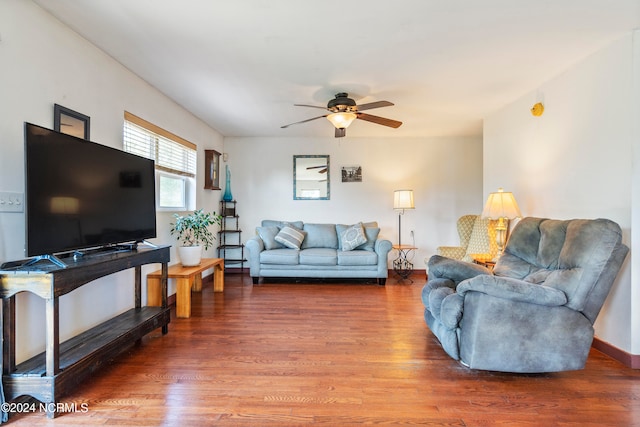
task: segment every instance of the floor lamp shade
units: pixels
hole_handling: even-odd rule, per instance
[[[399,210],[398,221],[398,245],[401,246],[401,217],[405,209],[415,209],[414,202],[413,190],[395,190],[394,193],[394,209]]]
[[[399,209],[403,210],[406,209],[415,209],[414,203],[414,199],[413,190],[395,190],[394,193],[394,209]]]

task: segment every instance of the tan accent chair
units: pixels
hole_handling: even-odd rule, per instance
[[[496,228],[497,221],[488,219],[484,219],[479,215],[464,215],[457,220],[457,229],[460,239],[460,246],[441,246],[437,248],[437,255],[464,261],[469,262],[473,262],[474,258],[478,259],[489,260],[494,258],[498,250],[496,242]]]

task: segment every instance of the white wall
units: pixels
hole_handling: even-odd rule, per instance
[[[127,110],[198,145],[199,158],[203,158],[202,150],[210,148],[222,151],[222,136],[49,15],[33,3],[20,0],[1,0],[0,5],[0,90],[3,106],[0,121],[0,191],[24,192],[23,122],[27,121],[47,127],[53,128],[53,104],[57,103],[91,117],[91,140],[118,148],[122,147],[123,112]],[[130,308],[133,303],[133,271],[125,271],[97,281],[61,298],[60,308],[62,340]],[[44,349],[44,304],[39,298],[24,293],[17,296],[17,356],[19,361]],[[24,258],[24,213],[0,213],[0,262]],[[220,191],[204,191],[199,181],[197,195],[198,207],[216,209]],[[167,230],[172,214],[163,214],[158,217],[159,238],[152,241],[162,244],[174,244]],[[204,160],[198,162],[198,176],[202,177]],[[172,248],[172,260],[176,256]]]
[[[633,67],[634,55],[633,36],[630,34],[593,54],[562,74],[485,119],[484,124],[484,195],[500,187],[513,192],[524,215],[563,219],[604,217],[616,221],[623,229],[623,240],[632,250],[596,323],[596,334],[600,339],[633,354],[640,353],[638,315],[640,301],[637,297],[637,273],[632,279],[631,266],[638,264],[631,243],[631,225],[639,225],[632,205],[638,203],[639,173],[634,158],[638,159],[638,127],[638,71]],[[536,118],[530,114],[530,108],[540,100],[545,106],[544,116]],[[636,67],[639,55],[635,46]]]
[[[402,218],[402,243],[411,243],[410,231],[415,230],[415,244],[419,249],[414,258],[414,268],[425,269],[424,258],[433,254],[438,245],[453,245],[459,242],[455,227],[456,218],[467,213],[479,213],[482,209],[482,141],[480,137],[437,138],[419,139],[333,138],[329,122],[326,138],[225,138],[225,150],[229,156],[227,164],[230,168],[232,193],[238,204],[243,241],[249,240],[262,219],[299,220],[310,222],[351,224],[360,221],[378,221],[383,235],[397,244],[398,224],[398,213],[393,210],[393,191],[397,189],[414,189],[415,210],[407,210]],[[330,200],[293,200],[293,155],[330,155]],[[363,179],[361,183],[341,183],[341,170],[342,166],[363,166]]]

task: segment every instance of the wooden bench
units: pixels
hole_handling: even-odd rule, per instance
[[[173,278],[177,279],[176,290],[176,314],[178,318],[189,318],[191,315],[191,290],[198,291],[202,291],[202,272],[210,268],[214,268],[213,281],[214,292],[223,292],[224,288],[224,259],[220,258],[203,258],[198,266],[185,267],[180,264],[169,266],[168,271],[168,278]],[[147,306],[161,306],[161,269],[147,275]]]

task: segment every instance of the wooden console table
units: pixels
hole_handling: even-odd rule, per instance
[[[176,316],[179,318],[189,318],[191,315],[191,290],[198,291],[202,291],[202,272],[213,267],[214,271],[213,284],[215,292],[223,292],[224,288],[224,259],[220,258],[203,258],[198,266],[185,267],[180,264],[176,264],[169,267],[168,272],[168,278],[173,278],[177,279],[176,290]],[[150,306],[160,306],[162,302],[161,297],[160,288],[161,270],[159,270],[147,275],[147,304]]]
[[[21,267],[23,262],[5,263],[0,271],[0,294],[3,306],[2,325],[3,337],[2,366],[5,397],[8,401],[23,395],[29,395],[46,404],[53,403],[69,392],[87,376],[140,340],[146,334],[161,327],[163,333],[167,333],[170,320],[170,310],[167,306],[167,270],[170,257],[169,246],[125,251],[103,252],[86,255],[77,259],[71,257],[62,259],[68,264],[66,268],[50,265],[35,264],[29,267]],[[135,299],[133,308],[62,343],[59,342],[59,297],[68,293],[96,279],[130,268],[135,268]],[[15,353],[16,337],[15,327],[16,311],[15,295],[21,292],[31,292],[45,300],[46,340],[46,351],[16,366],[16,357]],[[161,307],[141,307],[141,265],[161,262]],[[56,412],[47,412],[48,418],[54,418]]]

